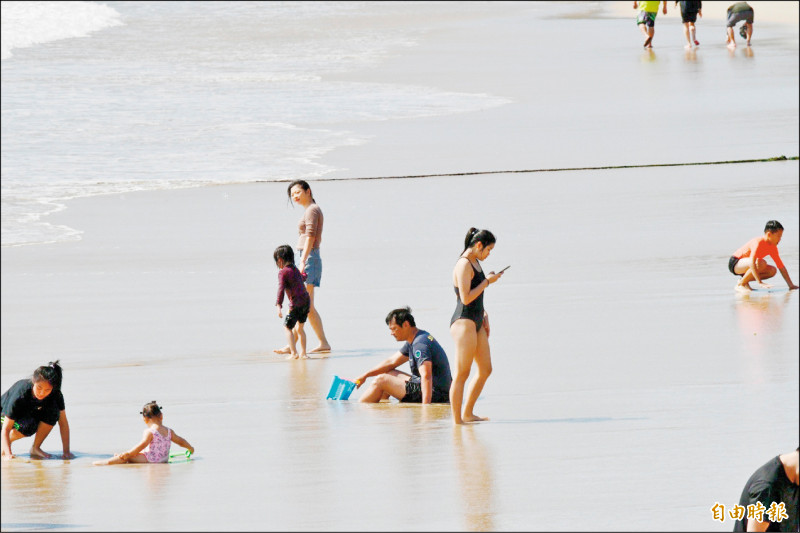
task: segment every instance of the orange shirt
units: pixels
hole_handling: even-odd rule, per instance
[[[767,241],[765,236],[760,236],[752,239],[734,253],[734,257],[739,258],[750,257],[752,254],[753,260],[762,259],[768,255],[772,258],[779,269],[785,268],[779,256],[777,246]]]

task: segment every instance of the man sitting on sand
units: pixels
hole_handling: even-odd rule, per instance
[[[792,281],[778,253],[777,245],[781,240],[784,228],[777,220],[771,220],[766,223],[763,236],[753,238],[733,254],[729,261],[729,270],[735,275],[743,276],[735,288],[741,291],[748,291],[752,290],[749,283],[755,280],[762,288],[770,288],[773,286],[763,282],[762,279],[768,279],[774,276],[779,269],[790,290],[799,288]],[[768,255],[772,257],[777,267],[769,265],[764,258]]]
[[[405,341],[400,350],[380,364],[354,380],[359,388],[368,377],[376,376],[372,383],[361,397],[360,402],[377,403],[392,396],[403,402],[428,404],[433,403],[449,403],[449,390],[452,379],[448,359],[442,347],[428,332],[417,328],[410,309],[406,307],[391,311],[385,319],[393,337],[398,341]],[[407,361],[410,363],[411,375],[395,369]]]

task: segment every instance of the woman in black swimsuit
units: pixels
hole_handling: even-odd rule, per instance
[[[496,239],[490,231],[470,228],[465,239],[465,248],[455,266],[453,273],[453,281],[457,299],[456,309],[452,318],[450,331],[456,346],[456,364],[450,391],[450,401],[455,424],[480,421],[489,419],[476,416],[473,412],[474,406],[492,369],[488,339],[489,333],[488,315],[483,308],[483,290],[501,277],[502,273],[490,272],[487,278],[484,274],[478,261],[487,259],[494,246]],[[470,372],[473,361],[477,364],[477,374],[468,387],[467,400],[462,412],[462,402],[465,384]]]

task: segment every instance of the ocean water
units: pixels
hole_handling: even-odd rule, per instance
[[[797,29],[761,22],[754,55],[719,47],[724,22],[709,19],[699,29],[705,45],[696,53],[685,53],[676,12],[660,20],[657,51],[642,54],[632,15],[621,19],[605,2],[471,2],[454,5],[444,2],[2,2],[2,229],[0,243],[9,246],[77,240],[84,229],[55,224],[45,216],[65,208],[67,199],[111,193],[258,181],[398,175],[450,172],[742,159],[796,154],[798,122]],[[449,42],[453,30],[465,28],[482,39]],[[762,111],[748,120],[740,108],[757,100]],[[360,155],[364,147],[392,156],[383,161]],[[433,42],[438,53],[419,56],[422,43]],[[417,67],[411,80],[391,73],[410,68]],[[455,128],[437,118],[462,117]],[[405,139],[400,151],[395,149],[397,132]],[[503,17],[503,25],[486,24]],[[490,109],[493,120],[481,120]]]
[[[319,178],[336,169],[320,162],[320,157],[338,147],[362,144],[369,139],[340,126],[347,121],[379,121],[469,112],[508,104],[508,98],[480,93],[444,91],[424,86],[328,81],[326,75],[377,64],[396,51],[415,46],[418,33],[425,32],[425,17],[475,17],[492,9],[486,3],[464,4],[454,15],[448,3],[427,3],[421,10],[412,3],[306,2],[3,2],[2,13],[2,246],[80,239],[80,229],[49,225],[42,216],[61,209],[68,198],[129,191],[257,181]],[[391,21],[416,12],[421,21],[414,31],[400,29]]]

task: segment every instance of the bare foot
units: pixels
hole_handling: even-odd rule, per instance
[[[317,347],[311,350],[310,349],[310,353],[326,353],[331,351],[331,347],[328,345],[321,345]]]
[[[298,359],[299,355],[296,353],[292,354],[290,354],[284,359],[289,360],[294,359]]]
[[[685,44],[685,49],[690,50],[692,49],[692,45],[691,44],[687,44],[686,46]]]
[[[306,353],[302,353],[301,355],[300,353],[300,359],[309,359],[309,357]]]
[[[644,43],[643,47],[644,46],[646,48],[652,48],[652,43],[651,45],[652,40],[652,37],[648,37]]]
[[[745,292],[752,291],[751,286],[750,288],[749,284],[744,285],[736,283],[735,290],[742,292]]]
[[[730,42],[728,42],[727,46],[729,49],[733,49],[736,48],[736,43],[732,41]]]
[[[476,422],[487,421],[490,419],[487,417],[480,417],[476,415],[472,414],[470,415],[465,415],[463,418],[464,422]]]
[[[52,455],[48,454],[40,449],[34,448],[32,447],[30,450],[30,454],[31,458],[49,459]]]
[[[273,349],[274,353],[279,354],[287,354],[291,353],[290,348],[287,346],[284,347],[279,349]]]

